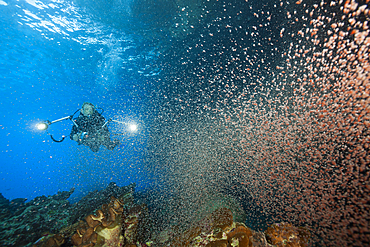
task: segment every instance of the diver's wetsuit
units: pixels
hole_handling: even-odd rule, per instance
[[[101,128],[105,122],[105,118],[101,114],[96,111],[89,117],[85,116],[81,113],[75,120],[75,122],[78,126],[73,125],[71,132],[70,137],[73,141],[73,135],[85,132],[87,132],[82,140],[77,142],[87,146],[94,152],[100,151],[99,150],[100,145],[104,145],[107,149],[112,150],[118,145],[118,141],[112,141],[110,138],[110,134],[107,125]]]

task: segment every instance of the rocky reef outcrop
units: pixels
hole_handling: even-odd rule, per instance
[[[74,190],[61,192],[52,196],[42,196],[26,203],[24,199],[9,201],[0,195],[1,210],[0,215],[0,246],[67,247],[107,247],[111,246],[134,247],[145,247],[150,246],[169,247],[202,246],[211,247],[221,246],[225,247],[280,246],[303,247],[308,246],[310,235],[309,231],[302,227],[296,227],[288,223],[273,224],[264,232],[258,232],[251,229],[242,222],[237,222],[233,210],[223,207],[218,208],[189,225],[166,229],[159,233],[153,230],[154,222],[150,220],[150,213],[145,204],[139,204],[134,198],[135,184],[120,187],[111,182],[107,188],[101,191],[93,191],[74,204],[69,203],[68,199]]]
[[[111,197],[121,198],[128,205],[133,203],[133,195],[136,184],[132,184],[123,187],[119,187],[114,183],[110,183],[103,191],[92,191],[85,196],[79,201],[72,204],[67,200],[75,190],[59,192],[55,195],[49,196],[40,196],[28,202],[22,198],[10,201],[6,199],[0,194],[0,207],[1,205],[0,217],[0,246],[31,246],[36,241],[41,238],[45,239],[49,237],[55,233],[62,231],[66,234],[72,231],[71,227],[87,215],[95,212],[97,208],[110,201]]]
[[[46,231],[59,231],[62,227],[67,226],[70,222],[70,211],[71,205],[67,200],[74,190],[73,188],[69,191],[59,192],[58,194],[51,196],[41,196],[36,198],[29,202],[25,203],[26,199],[17,199],[9,201],[2,197],[1,202],[1,210],[0,237],[0,246],[25,246],[39,237]]]
[[[270,247],[274,246],[279,247],[304,247],[308,246],[310,235],[309,231],[302,227],[298,228],[290,224],[286,223],[274,224],[268,228],[265,232],[254,231],[242,223],[233,221],[233,215],[230,209],[226,208],[221,208],[216,210],[201,220],[192,224],[185,232],[179,233],[173,233],[173,236],[159,246],[178,247],[188,246],[195,247],[254,247]]]

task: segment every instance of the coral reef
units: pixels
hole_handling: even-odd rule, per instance
[[[145,217],[147,208],[144,205],[140,206],[133,202],[133,190],[131,190],[127,193],[126,188],[120,191],[123,192],[119,199],[111,196],[109,203],[101,205],[101,207],[93,213],[88,215],[83,219],[69,227],[63,229],[56,235],[48,234],[34,243],[33,247],[71,246],[80,247],[95,247],[124,246],[124,247],[137,246],[136,244],[139,236],[138,232],[143,230],[138,225],[143,223],[142,217]],[[86,197],[83,201],[88,201]]]
[[[197,221],[210,214],[216,210],[222,208],[227,208],[231,211],[233,216],[233,220],[236,222],[245,222],[246,220],[246,215],[244,211],[242,206],[236,199],[229,195],[212,191],[211,191],[204,196],[204,200],[202,202],[202,206],[199,210],[198,208],[194,221]]]
[[[44,235],[35,242],[33,246],[38,247],[38,246],[49,247],[57,247],[62,245],[65,243],[65,239],[63,235],[57,234],[45,233]]]
[[[270,226],[265,232],[267,241],[272,244],[276,246],[280,246],[301,247],[307,247],[310,236],[310,233],[305,228],[301,227],[296,227],[288,223],[283,223],[282,223],[277,224],[277,223]]]
[[[151,213],[150,221],[154,223],[150,227],[152,234],[152,240],[161,243],[166,242],[171,236],[174,231],[172,228],[179,228],[175,231],[180,232],[187,230],[186,226],[199,221],[206,217],[216,210],[222,208],[227,208],[231,210],[234,222],[241,222],[245,223],[246,219],[246,214],[240,202],[237,201],[234,196],[221,192],[209,190],[205,194],[203,190],[201,198],[197,198],[198,196],[195,189],[193,194],[189,192],[189,193],[184,192],[180,194],[174,194],[168,193],[168,190],[161,188],[161,190],[135,193],[135,198],[139,198],[145,202],[150,209]]]
[[[89,193],[76,203],[72,205],[72,210],[75,212],[80,212],[71,216],[71,222],[76,222],[83,219],[85,215],[94,213],[95,210],[100,206],[110,201],[111,197],[122,198],[124,204],[128,205],[133,202],[134,198],[133,197],[133,192],[134,194],[136,184],[134,183],[127,186],[121,186],[123,187],[117,186],[113,181],[104,190],[100,191],[96,190]]]
[[[70,213],[69,211],[70,205],[67,200],[74,190],[72,189],[69,191],[60,192],[56,195],[50,196],[41,196],[36,198],[29,202],[25,203],[26,199],[19,198],[11,201],[2,200],[2,209],[0,231],[2,233],[0,236],[0,246],[25,246],[31,242],[33,242],[47,231],[57,231],[63,227],[67,226],[69,224],[68,220]]]
[[[135,246],[137,230],[139,222],[139,218],[142,210],[141,206],[135,206],[126,211],[124,207],[123,201],[112,197],[109,204],[105,204],[97,211],[96,215],[88,215],[85,219],[85,221],[80,221],[77,227],[76,232],[71,238],[71,241],[74,246],[82,247],[91,246],[101,246],[105,247],[112,246]]]
[[[76,203],[70,204],[67,200],[74,190],[66,192],[60,192],[56,195],[38,197],[26,204],[24,199],[17,199],[12,203],[0,196],[0,203],[3,207],[1,214],[2,223],[0,229],[3,233],[0,239],[0,246],[67,247],[108,247],[112,246],[135,247],[159,246],[182,247],[189,246],[198,247],[202,246],[213,247],[251,247],[278,246],[307,247],[310,236],[309,231],[301,227],[296,227],[288,223],[273,224],[264,233],[254,231],[242,223],[234,221],[233,213],[231,209],[223,207],[217,209],[200,219],[194,222],[187,227],[184,225],[164,230],[160,233],[153,231],[155,222],[150,223],[148,209],[145,205],[139,205],[134,202],[134,184],[121,188],[112,182],[105,190],[92,192]]]
[[[190,226],[190,228],[183,233],[176,236],[165,244],[168,246],[226,246],[241,246],[245,247],[252,246],[251,238],[253,234],[251,229],[248,228],[242,223],[233,222],[233,215],[229,208],[221,208],[216,210],[201,220]]]
[[[174,234],[174,237],[165,243],[164,246],[179,247],[187,246],[198,247],[204,246],[209,247],[257,247],[280,246],[305,247],[308,245],[309,235],[309,231],[301,227],[295,227],[287,223],[274,224],[264,233],[254,231],[243,224],[244,223],[233,222],[232,212],[226,208],[220,208],[201,220],[190,226],[189,229],[182,233]]]
[[[67,200],[74,191],[74,188],[69,191],[59,192],[55,195],[51,196],[41,196],[25,203],[26,199],[20,198],[10,201],[6,199],[1,195],[0,200],[1,209],[0,214],[0,218],[1,222],[0,227],[0,246],[30,246],[36,242],[39,244],[51,243],[44,246],[60,246],[51,244],[52,242],[62,244],[61,239],[72,235],[77,226],[76,222],[84,218],[86,215],[91,214],[100,206],[109,201],[112,196],[120,198],[124,204],[128,206],[133,204],[133,196],[135,184],[131,184],[127,186],[119,187],[114,183],[110,183],[104,190],[90,192],[79,201],[73,204]]]
[[[183,233],[176,236],[170,241],[170,246],[189,246],[192,240],[201,234],[206,233],[218,228],[222,229],[226,229],[226,228],[231,226],[233,222],[233,216],[231,210],[224,208],[220,208],[222,209],[218,209],[206,217],[199,221],[191,225],[190,228]]]

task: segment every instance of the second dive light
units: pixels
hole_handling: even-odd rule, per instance
[[[128,126],[128,127],[131,133],[132,132],[136,132],[138,127],[137,126],[137,125],[133,123],[129,123],[116,120],[110,119],[100,128],[106,127],[105,126],[111,122],[113,122],[121,124]]]

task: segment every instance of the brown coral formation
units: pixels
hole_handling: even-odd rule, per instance
[[[236,223],[234,223],[230,228],[223,232],[220,232],[215,236],[221,238],[210,242],[205,246],[208,247],[216,247],[220,246],[229,247],[233,246],[244,247],[251,247],[253,246],[252,241],[252,234],[253,236],[252,230],[242,224]]]
[[[195,247],[257,247],[286,246],[293,247],[307,247],[310,233],[305,229],[300,227],[295,227],[290,224],[284,223],[272,225],[265,233],[253,231],[242,223],[234,222],[231,211],[226,208],[222,208],[215,211],[206,217],[194,224],[182,234],[178,234],[165,246],[178,247],[190,246]]]
[[[233,243],[238,244],[239,244],[240,247],[248,247],[252,246],[251,236],[253,235],[251,229],[248,228],[243,225],[240,225],[238,226],[227,234],[227,238],[228,242],[232,247],[233,245]]]
[[[138,226],[141,219],[143,207],[137,205],[132,207],[124,204],[124,199],[120,200],[112,197],[108,204],[103,204],[101,208],[94,214],[89,215],[84,219],[73,225],[61,230],[58,234],[45,233],[39,240],[34,243],[33,247],[53,247],[64,246],[87,247],[98,247],[121,246],[127,247],[136,246]]]
[[[135,243],[138,227],[140,218],[142,211],[142,210],[141,206],[135,206],[129,210],[128,214],[124,221],[125,232],[124,235],[126,241],[126,245],[128,246],[132,245],[136,246]]]
[[[70,238],[74,233],[75,232],[78,225],[78,223],[62,228],[58,234],[53,234],[49,232],[45,232],[37,241],[33,243],[32,247],[56,247],[63,246],[67,247],[72,246],[68,244]]]
[[[123,202],[113,197],[112,197],[109,204],[104,204],[101,209],[97,211],[95,215],[90,215],[85,218],[85,221],[80,221],[75,234],[72,236],[71,240],[74,246],[82,247],[113,246],[132,246],[136,240],[136,232],[139,221],[139,217],[141,213],[141,207],[137,206],[131,209],[126,214],[125,212]]]
[[[241,223],[237,223],[233,222],[233,216],[231,211],[226,208],[220,208],[194,224],[187,230],[183,233],[177,235],[169,242],[167,246],[176,246],[180,247],[187,246],[227,247],[235,246],[244,247],[248,247],[252,246],[253,235],[253,231]]]
[[[33,247],[58,247],[65,243],[65,239],[63,235],[59,234],[53,234],[46,232],[48,233],[44,233],[42,237],[36,241],[33,245]]]
[[[265,234],[261,232],[256,232],[247,227],[242,223],[234,222],[232,212],[226,208],[220,208],[202,219],[191,225],[188,229],[183,232],[179,230],[172,232],[169,240],[161,243],[157,246],[183,247],[187,246],[198,247],[269,247],[274,246],[307,247],[310,235],[306,229],[299,227],[295,227],[288,223],[274,224],[268,228]],[[147,209],[140,206],[129,206],[124,203],[124,199],[119,200],[113,196],[108,204],[103,204],[102,207],[93,214],[88,215],[85,219],[63,229],[57,234],[45,233],[39,240],[34,243],[33,247],[56,247],[60,246],[89,247],[102,247],[119,246],[126,247],[151,246],[152,242],[141,244],[137,241],[138,235],[142,230],[138,229],[142,223],[142,219]]]
[[[189,246],[192,240],[203,232],[207,232],[217,228],[224,229],[232,225],[233,221],[233,217],[232,213],[229,209],[225,208],[220,208],[215,211],[203,219],[199,221],[194,224],[187,230],[183,234],[179,234],[173,238],[171,242],[171,246]]]
[[[281,247],[285,246],[294,247],[307,247],[310,236],[309,231],[302,227],[296,227],[288,223],[280,223],[278,224],[273,224],[267,229],[265,233],[267,241],[271,244],[275,246]]]

